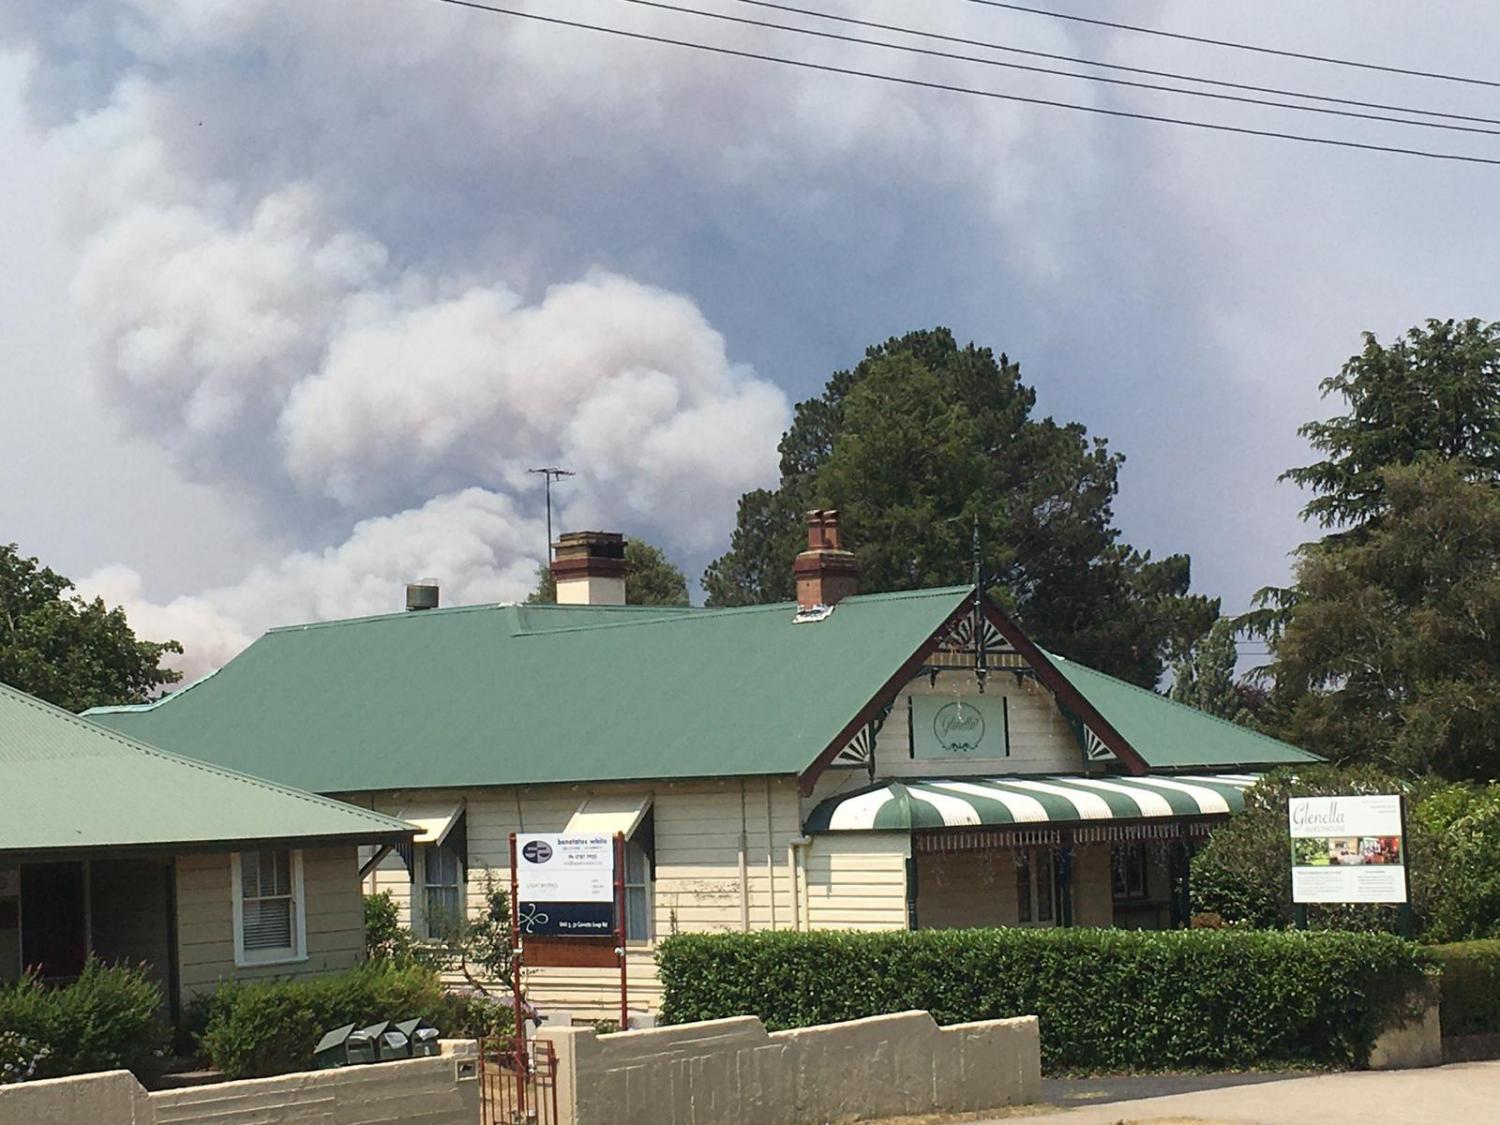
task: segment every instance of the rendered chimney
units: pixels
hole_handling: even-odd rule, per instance
[[[831,607],[856,591],[859,566],[854,554],[841,547],[837,509],[819,510],[807,512],[808,548],[797,556],[793,566],[799,610],[809,610],[817,606]]]
[[[554,545],[554,559],[550,565],[556,588],[556,600],[558,605],[624,605],[626,566],[624,554],[625,540],[621,534],[593,531],[562,533]]]
[[[416,582],[406,584],[406,611],[417,611],[437,608],[439,604],[439,587],[436,579],[421,579]]]

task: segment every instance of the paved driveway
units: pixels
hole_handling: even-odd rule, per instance
[[[1004,1118],[995,1125],[1017,1125],[1030,1121],[1042,1125],[1112,1125],[1141,1122],[1209,1122],[1218,1125],[1464,1125],[1500,1121],[1500,1061],[1458,1064],[1421,1070],[1341,1073],[1271,1080],[1184,1093],[1122,1101],[1059,1112]]]

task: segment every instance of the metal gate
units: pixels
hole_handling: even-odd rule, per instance
[[[556,1079],[556,1056],[550,1040],[480,1039],[479,1074],[481,1098],[481,1125],[560,1125]]]

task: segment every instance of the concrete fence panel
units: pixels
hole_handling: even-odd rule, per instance
[[[915,1011],[768,1034],[758,1018],[744,1017],[600,1036],[591,1030],[572,1028],[543,1029],[557,1053],[559,1106],[564,1125],[790,1125],[843,1119],[984,1109],[1036,1101],[1040,1090],[1039,1034],[1035,1016],[939,1028],[927,1012]]]
[[[476,1045],[471,1041],[444,1041],[443,1056],[208,1085],[181,1090],[147,1093],[129,1072],[118,1071],[0,1087],[0,1125],[181,1125],[211,1122],[215,1125],[386,1125],[397,1122],[419,1125],[477,1125],[480,1108]]]

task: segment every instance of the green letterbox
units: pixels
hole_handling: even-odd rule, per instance
[[[440,1054],[439,1039],[440,1031],[417,1018],[397,1023],[395,1027],[407,1037],[409,1044],[409,1056],[414,1057],[432,1057]]]
[[[356,1024],[350,1024],[324,1034],[314,1050],[315,1068],[320,1069],[342,1067],[348,1065],[348,1039],[356,1028]]]

